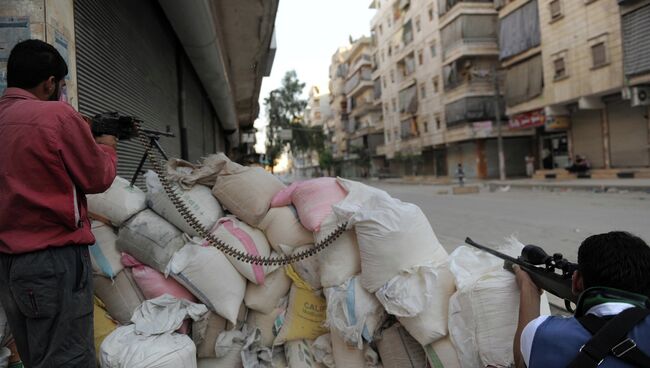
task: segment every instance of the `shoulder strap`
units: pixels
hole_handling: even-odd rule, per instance
[[[639,349],[634,341],[626,336],[631,329],[650,314],[650,310],[636,307],[625,310],[615,317],[608,321],[595,316],[584,316],[579,319],[580,322],[593,336],[580,350],[578,354],[569,365],[570,368],[578,368],[595,367],[601,364],[605,357],[610,354],[633,365],[643,367],[650,367],[650,358]]]

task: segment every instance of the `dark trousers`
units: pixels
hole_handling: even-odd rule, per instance
[[[93,334],[93,298],[92,275],[88,246],[71,245],[22,254],[12,255],[0,253],[0,300],[6,312],[9,324],[17,345],[18,351],[26,368],[82,367],[87,368],[96,366]]]

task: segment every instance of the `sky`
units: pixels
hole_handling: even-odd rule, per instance
[[[260,115],[254,126],[258,128],[256,148],[257,152],[264,152],[265,133],[264,128],[267,123],[265,115],[264,100],[272,90],[281,86],[281,79],[287,71],[295,69],[300,80],[307,84],[304,93],[306,99],[310,85],[318,85],[327,88],[330,61],[337,48],[349,44],[349,37],[357,38],[363,35],[370,36],[370,22],[375,10],[369,8],[371,0],[280,0],[276,21],[276,33],[277,49],[271,75],[263,79],[260,95]]]

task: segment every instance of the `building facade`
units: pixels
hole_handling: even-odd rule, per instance
[[[226,152],[235,157],[249,153],[253,143],[240,139],[253,129],[253,123],[259,111],[258,100],[262,77],[270,74],[275,49],[274,25],[278,2],[224,1],[216,3],[200,1],[184,4],[173,1],[137,1],[119,0],[108,2],[97,0],[8,0],[0,3],[0,37],[4,42],[0,58],[0,90],[4,89],[5,68],[9,52],[16,43],[24,39],[37,38],[53,44],[66,60],[69,70],[67,84],[68,102],[82,113],[90,116],[104,111],[117,111],[142,118],[145,128],[173,133],[174,137],[162,137],[160,141],[169,156],[195,161],[210,153]],[[120,142],[118,149],[118,174],[131,178],[144,151],[137,141]],[[239,25],[254,21],[260,25],[255,31]]]

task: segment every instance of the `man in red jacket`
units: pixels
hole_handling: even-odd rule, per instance
[[[11,52],[7,66],[7,88],[0,101],[0,300],[5,310],[21,357],[27,367],[95,367],[93,338],[93,299],[92,276],[88,247],[95,242],[87,214],[85,194],[99,193],[108,189],[116,176],[116,137],[106,135],[93,138],[89,125],[68,103],[59,101],[68,70],[64,60],[53,46],[38,40],[27,40],[16,45]]]

